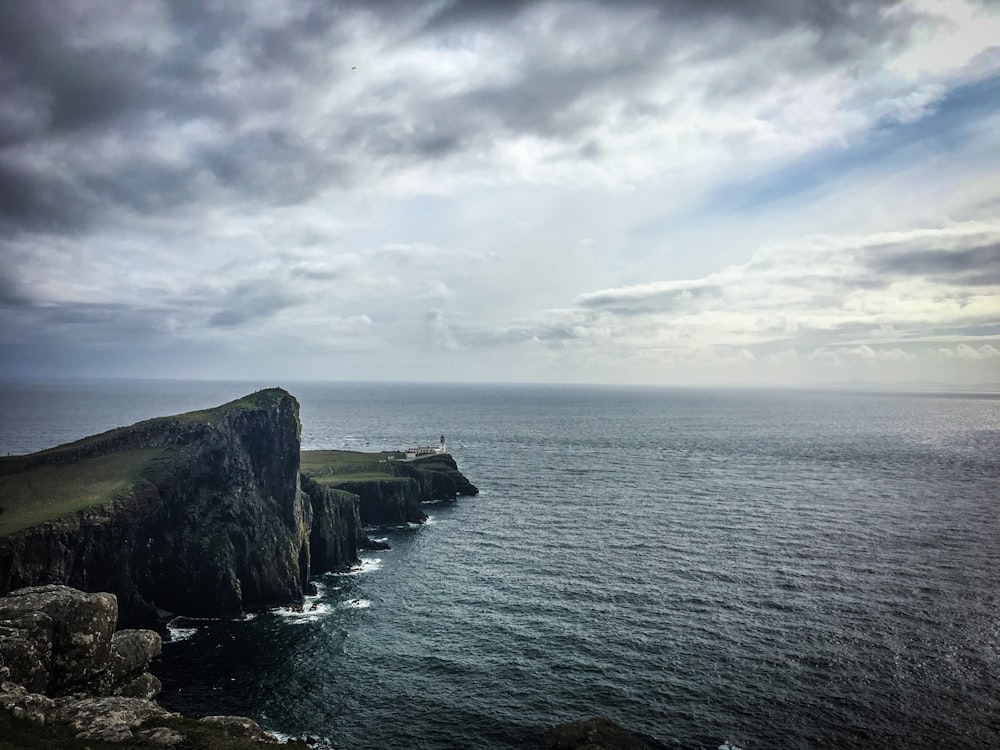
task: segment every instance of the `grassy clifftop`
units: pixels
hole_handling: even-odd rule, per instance
[[[384,452],[368,453],[337,450],[322,450],[320,451],[303,451],[300,455],[300,471],[322,485],[334,485],[346,481],[354,482],[363,481],[387,481],[404,479],[397,475],[388,457],[393,454]]]
[[[156,449],[141,448],[87,458],[69,463],[45,463],[25,468],[23,459],[17,456],[0,460],[0,537],[51,521],[89,507],[111,502],[146,482],[146,472],[154,463],[163,458],[163,452]]]
[[[275,406],[289,395],[283,389],[272,388],[256,392],[214,408],[146,420],[127,427],[122,427],[32,454],[0,458],[0,538],[84,510],[111,502],[148,483],[150,469],[170,459],[171,446],[150,446],[150,436],[166,435],[201,424],[216,425],[235,412],[265,409]]]

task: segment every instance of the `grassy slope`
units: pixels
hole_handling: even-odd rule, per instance
[[[125,449],[110,454],[64,463],[38,463],[36,457],[71,453],[85,447],[108,441],[141,425],[147,428],[158,423],[216,423],[228,412],[240,409],[266,408],[287,395],[285,391],[278,389],[266,389],[214,408],[147,420],[131,427],[123,427],[33,454],[0,458],[0,537],[65,516],[86,508],[110,502],[144,481],[145,471],[156,461],[165,457],[166,452],[152,449]]]
[[[135,449],[82,460],[67,464],[47,464],[14,473],[0,473],[0,537],[76,512],[85,508],[110,502],[144,481],[144,472],[162,453],[154,449]],[[0,464],[17,458],[0,460]]]
[[[331,450],[323,451],[303,451],[300,456],[300,471],[321,484],[332,485],[348,481],[403,481],[403,477],[395,476],[390,464],[385,460],[391,453],[371,453]]]

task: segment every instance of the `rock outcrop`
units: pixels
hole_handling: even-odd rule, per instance
[[[45,582],[59,582],[89,591],[105,590],[118,595],[123,622],[145,624],[156,620],[157,609],[194,615],[235,616],[249,610],[301,600],[310,570],[309,531],[312,507],[300,490],[298,466],[300,427],[297,401],[282,389],[269,389],[212,410],[144,422],[19,459],[16,465],[0,464],[0,471],[27,471],[50,464],[81,462],[119,451],[155,450],[155,456],[128,490],[109,502],[0,538],[0,592]]]
[[[22,589],[0,599],[0,719],[13,720],[25,736],[36,734],[32,727],[65,728],[73,738],[116,743],[127,742],[130,747],[171,747],[191,744],[184,728],[194,723],[160,707],[154,700],[161,683],[146,670],[151,659],[161,653],[160,635],[150,630],[114,630],[118,614],[116,597],[107,593],[86,593],[64,586],[52,585]],[[275,744],[276,739],[251,720],[243,717],[208,717],[203,721],[215,725],[224,736]]]

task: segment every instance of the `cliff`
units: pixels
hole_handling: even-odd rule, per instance
[[[425,520],[419,504],[478,492],[448,455],[442,454],[410,462],[388,460],[388,454],[329,451],[300,452],[299,404],[282,389],[267,389],[213,409],[149,420],[35,454],[0,459],[0,594],[31,585],[58,583],[89,591],[110,591],[116,596],[122,623],[153,624],[163,611],[194,616],[238,616],[244,612],[301,601],[311,574],[345,569],[357,560],[357,548],[373,545],[362,530],[365,524],[398,524]]]
[[[475,495],[479,491],[459,470],[453,458],[447,454],[439,454],[411,461],[394,460],[392,453],[359,453],[344,451],[308,451],[301,454],[301,474],[319,487],[344,491],[357,496],[360,521],[364,525],[391,525],[423,522],[427,518],[420,505],[425,502],[454,499],[460,495]]]
[[[297,400],[281,389],[269,389],[211,410],[146,421],[36,454],[0,460],[0,497],[5,508],[0,525],[0,593],[40,583],[58,582],[88,591],[103,590],[117,594],[123,622],[152,622],[159,609],[193,615],[238,615],[247,610],[300,600],[310,571],[309,534],[312,506],[300,490],[298,468],[300,427]]]

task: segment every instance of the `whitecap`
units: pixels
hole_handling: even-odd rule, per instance
[[[197,628],[191,627],[182,627],[167,623],[166,628],[170,638],[170,642],[175,642],[188,639],[197,633]]]
[[[302,609],[294,608],[278,608],[271,610],[271,613],[288,621],[294,624],[319,621],[327,616],[331,612],[331,608],[329,604],[316,602],[311,604],[308,601],[304,604]]]
[[[344,606],[351,608],[360,609],[365,609],[370,608],[371,604],[371,600],[356,598],[344,602]]]
[[[326,588],[323,584],[313,581],[317,593],[305,596],[301,607],[286,607],[271,609],[271,613],[294,622],[313,622],[320,619],[331,611],[330,605],[320,601]]]
[[[382,558],[362,558],[359,563],[346,572],[337,575],[348,575],[352,576],[375,571],[381,569],[382,565]]]

